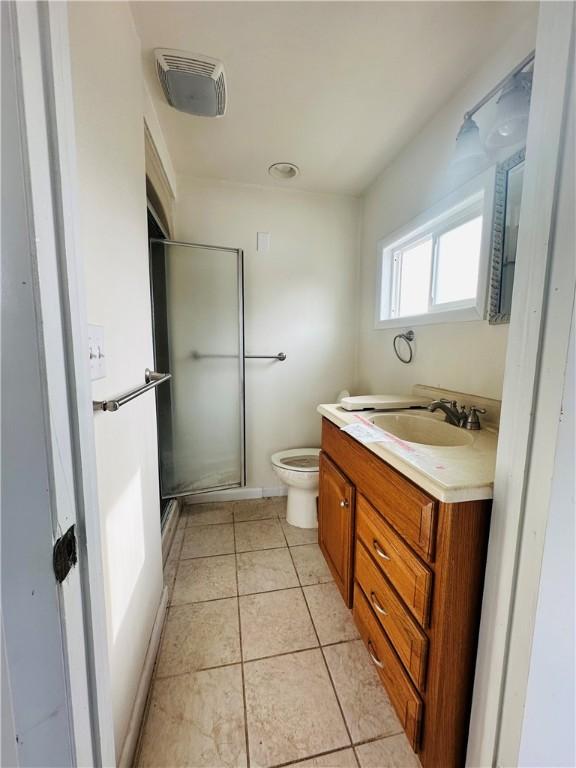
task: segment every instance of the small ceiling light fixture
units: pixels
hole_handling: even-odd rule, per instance
[[[525,139],[528,122],[532,81],[532,71],[524,72],[527,66],[534,61],[536,51],[532,51],[470,110],[465,113],[464,120],[457,137],[454,163],[472,160],[483,160],[488,157],[480,139],[478,126],[472,117],[499,92],[501,92],[497,102],[496,118],[487,133],[486,146],[493,149],[518,143]]]
[[[274,178],[282,180],[290,180],[299,175],[300,171],[298,166],[289,162],[278,162],[271,165],[268,169],[268,173]]]

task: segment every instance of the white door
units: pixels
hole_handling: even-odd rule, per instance
[[[55,74],[53,48],[64,29],[65,6],[54,14],[47,4],[5,2],[1,4],[2,64],[2,291],[1,295],[2,491],[1,523],[3,696],[2,703],[2,765],[40,766],[111,765],[114,761],[110,724],[99,691],[106,674],[96,674],[95,658],[101,658],[103,622],[98,636],[92,625],[100,605],[98,594],[89,588],[89,563],[84,483],[78,483],[82,474],[77,392],[72,376],[74,351],[69,332],[70,303],[63,206],[64,202],[57,101],[63,71]],[[53,569],[53,545],[71,526],[75,526],[78,562],[60,584]]]

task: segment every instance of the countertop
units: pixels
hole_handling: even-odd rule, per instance
[[[480,430],[467,432],[473,437],[471,444],[464,446],[430,446],[400,440],[392,435],[389,442],[365,443],[365,447],[435,498],[447,503],[492,499],[498,433],[493,427],[485,427]],[[370,416],[374,411],[350,412],[335,404],[320,404],[317,409],[320,414],[340,428]],[[400,413],[421,414],[421,418],[444,419],[443,414],[437,412],[433,414],[423,411],[387,411],[387,413]]]

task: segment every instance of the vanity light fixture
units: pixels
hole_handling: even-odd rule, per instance
[[[287,162],[278,162],[271,165],[268,169],[268,173],[274,178],[281,180],[290,180],[299,175],[300,171],[299,167],[293,163]]]
[[[519,143],[526,135],[530,102],[532,79],[532,70],[524,71],[534,60],[536,51],[532,51],[510,72],[491,89],[486,95],[464,114],[464,119],[456,140],[455,163],[465,160],[482,160],[488,157],[481,142],[478,127],[472,117],[499,92],[495,121],[487,133],[486,146],[491,149]]]
[[[487,159],[487,154],[480,139],[478,124],[470,117],[466,117],[460,129],[456,139],[456,148],[453,161],[455,163],[460,163],[466,161],[475,161]]]
[[[496,117],[493,125],[486,139],[486,145],[491,148],[506,146],[520,142],[526,136],[530,103],[532,80],[532,71],[518,73],[513,76],[504,87],[498,99]]]

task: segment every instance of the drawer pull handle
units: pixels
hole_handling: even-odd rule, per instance
[[[368,651],[373,663],[379,668],[383,669],[384,665],[378,658],[375,654],[373,648],[372,642],[368,639]]]
[[[378,600],[374,592],[371,592],[370,598],[372,604],[376,611],[384,616],[387,616],[388,614],[382,606]]]
[[[387,554],[386,554],[379,543],[375,538],[373,541],[373,547],[377,554],[383,559],[389,562],[390,558]]]
[[[344,499],[343,498],[340,502],[340,507],[345,508],[349,506],[349,504],[348,500]]]

